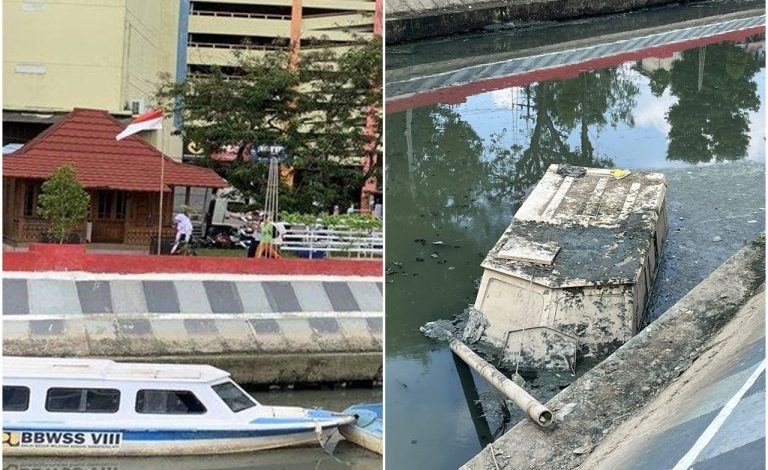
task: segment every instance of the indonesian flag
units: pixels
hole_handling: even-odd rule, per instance
[[[151,130],[162,129],[163,113],[162,109],[156,109],[140,115],[135,118],[125,129],[116,136],[116,140],[120,140],[142,131]]]

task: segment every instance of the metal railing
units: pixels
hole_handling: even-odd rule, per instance
[[[248,13],[232,12],[214,11],[194,10],[189,13],[194,16],[208,16],[221,17],[238,18],[261,19],[290,20],[292,16],[288,15],[262,13]]]
[[[281,238],[280,251],[293,251],[300,255],[311,259],[325,257],[332,254],[344,254],[357,257],[369,257],[382,256],[384,243],[383,232],[374,230],[360,230],[343,228],[311,227],[300,225],[294,225],[287,229]]]

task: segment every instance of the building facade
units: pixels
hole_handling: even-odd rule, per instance
[[[201,1],[193,0],[188,3],[188,29],[186,49],[186,61],[189,72],[205,71],[211,65],[225,66],[233,64],[233,50],[267,51],[286,44],[291,35],[292,7],[295,0],[211,0]],[[373,36],[376,0],[301,0],[301,38],[305,48],[312,40],[327,44],[343,46],[354,41],[356,34],[359,38],[368,39]]]
[[[25,143],[60,117],[78,107],[105,109],[117,117],[129,117],[147,109],[161,73],[175,75],[178,58],[180,0],[147,1],[143,0],[82,0],[36,1],[7,0],[3,2],[3,105],[4,143]],[[155,137],[157,146],[162,142],[165,153],[172,155],[180,154],[181,142],[171,137],[167,128],[165,138]]]

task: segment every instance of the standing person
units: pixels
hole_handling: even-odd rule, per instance
[[[252,235],[251,242],[248,249],[247,253],[247,257],[251,258],[256,256],[256,253],[261,240],[261,224],[259,220],[258,214],[254,213],[253,219],[249,222],[249,227],[253,230]]]
[[[280,247],[283,242],[283,238],[287,230],[283,222],[277,222],[273,224],[274,229],[273,234],[273,238],[272,242],[271,247],[272,256],[277,259],[281,259]]]
[[[340,209],[338,205],[334,205],[333,210],[332,216],[333,215],[339,215],[340,213]]]
[[[261,223],[260,232],[260,242],[257,248],[256,253],[256,258],[261,258],[265,253],[268,258],[269,256],[269,246],[271,245],[272,237],[272,225],[268,218],[265,217]]]
[[[189,243],[191,239],[193,228],[191,221],[187,215],[183,212],[178,214],[174,217],[174,223],[176,226],[176,232],[175,242],[170,253],[174,254],[178,248],[181,242],[185,243]]]

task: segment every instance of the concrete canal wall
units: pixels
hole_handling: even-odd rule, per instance
[[[671,0],[386,0],[386,43],[391,44],[476,30],[494,24],[517,21],[534,21],[566,19],[623,12],[633,9],[678,2]]]
[[[604,35],[527,49],[500,51],[491,49],[482,54],[424,64],[415,64],[400,68],[387,70],[386,97],[386,112],[391,113],[438,103],[456,104],[465,102],[468,96],[489,91],[524,85],[539,81],[574,78],[583,71],[615,66],[628,61],[641,60],[647,57],[669,57],[680,51],[728,40],[739,41],[750,35],[764,33],[766,20],[763,10],[750,9],[746,11],[645,29]]]
[[[702,356],[710,356],[721,347],[720,342],[713,340],[734,318],[738,319],[743,312],[764,308],[765,256],[765,239],[764,234],[735,254],[652,324],[548,402],[548,407],[556,412],[557,425],[551,430],[543,430],[529,420],[521,422],[461,468],[467,470],[494,468],[536,469],[577,468],[583,463],[593,448],[623,424],[650,404]]]
[[[379,277],[325,276],[268,276],[189,274],[108,275],[85,273],[54,273],[6,272],[3,281],[3,353],[7,355],[44,356],[107,357],[119,360],[208,363],[230,371],[239,382],[262,384],[307,382],[330,382],[380,379],[382,372],[382,287]]]

